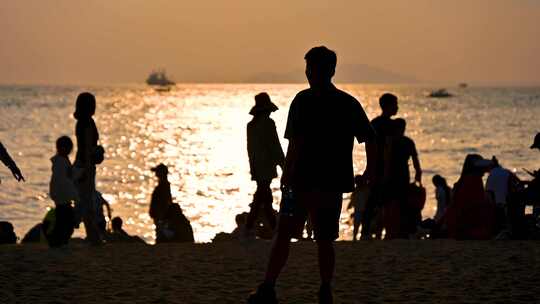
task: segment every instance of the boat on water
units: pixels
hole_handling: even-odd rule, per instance
[[[468,87],[468,84],[463,82],[464,83],[459,83],[459,87],[463,89]]]
[[[437,89],[439,90],[432,91],[428,96],[428,97],[435,98],[446,98],[454,96],[454,95],[450,93],[445,89]]]
[[[147,85],[159,86],[163,87],[175,85],[175,82],[174,82],[167,78],[166,72],[163,70],[157,70],[159,71],[154,71],[150,74],[146,80]]]

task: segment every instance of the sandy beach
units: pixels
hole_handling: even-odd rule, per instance
[[[97,247],[74,244],[62,249],[52,250],[43,245],[0,246],[0,287],[0,303],[244,303],[246,296],[262,277],[270,242],[259,241],[242,245],[236,243],[200,244],[181,244],[150,246],[134,244],[113,244]],[[540,301],[538,278],[540,271],[540,242],[461,242],[445,240],[441,241],[379,241],[354,243],[344,242],[337,243],[337,264],[335,287],[336,303],[536,303]],[[315,303],[318,286],[318,275],[315,243],[294,243],[290,259],[277,286],[280,303]]]

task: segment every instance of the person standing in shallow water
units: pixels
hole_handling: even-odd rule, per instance
[[[375,133],[360,103],[353,97],[335,87],[332,82],[336,66],[337,58],[334,52],[322,46],[313,48],[305,54],[306,66],[305,72],[310,88],[302,91],[296,95],[290,106],[285,136],[289,142],[281,183],[287,194],[293,194],[294,200],[282,200],[277,229],[273,242],[264,281],[248,299],[248,303],[277,303],[274,286],[282,269],[287,262],[291,238],[300,238],[307,216],[311,218],[318,250],[321,285],[318,292],[319,303],[333,303],[332,284],[335,261],[334,242],[339,236],[339,219],[341,211],[343,193],[352,191],[354,187],[354,175],[352,154],[355,137],[359,143],[366,142],[368,180],[374,177],[372,170],[373,166]]]
[[[270,117],[271,113],[278,110],[277,106],[271,102],[269,95],[266,93],[261,93],[255,96],[255,104],[250,111],[249,114],[253,115],[253,119],[247,124],[247,147],[250,166],[250,171],[252,179],[256,182],[257,186],[246,223],[246,231],[253,231],[256,222],[261,209],[266,221],[272,230],[276,227],[276,220],[272,206],[273,198],[270,186],[272,179],[277,177],[276,167],[279,166],[283,169],[285,157],[281,147],[274,122]]]
[[[74,166],[80,178],[76,180],[76,185],[80,198],[78,206],[76,206],[76,213],[82,220],[84,224],[87,236],[87,240],[94,244],[100,243],[101,237],[98,228],[94,210],[94,202],[93,198],[96,191],[96,186],[95,182],[96,174],[96,164],[100,162],[98,152],[98,146],[99,134],[93,117],[96,109],[96,101],[94,95],[85,91],[77,97],[74,117],[77,121],[75,129],[77,144],[77,151]]]

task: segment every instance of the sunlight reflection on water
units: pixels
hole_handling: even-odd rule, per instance
[[[108,158],[98,169],[98,188],[111,203],[113,214],[124,218],[127,232],[140,235],[150,242],[154,239],[153,224],[147,213],[150,197],[155,181],[150,168],[161,162],[168,164],[173,195],[193,224],[196,241],[209,242],[217,232],[234,230],[234,216],[248,209],[255,186],[250,180],[245,139],[245,126],[251,117],[248,113],[256,93],[266,90],[280,109],[272,115],[281,137],[282,147],[286,150],[287,142],[283,137],[289,102],[304,85],[216,85],[179,85],[169,92],[159,93],[145,86],[43,87],[0,87],[0,105],[3,115],[0,125],[0,138],[12,153],[29,180],[24,184],[16,184],[4,169],[0,171],[3,181],[0,196],[0,216],[15,223],[18,235],[22,237],[26,231],[43,217],[45,208],[53,204],[47,196],[50,173],[50,158],[54,152],[54,141],[59,135],[67,134],[73,138],[74,121],[71,115],[75,98],[79,92],[87,90],[95,93],[98,101],[96,120]],[[430,181],[433,174],[438,173],[447,177],[450,184],[456,181],[465,153],[479,152],[488,157],[495,153],[505,166],[514,169],[538,167],[540,157],[528,149],[533,134],[540,129],[540,90],[532,88],[510,89],[489,89],[473,88],[459,92],[456,98],[438,100],[425,98],[428,87],[384,85],[345,85],[339,86],[360,99],[371,119],[378,113],[378,96],[388,90],[400,96],[400,115],[408,120],[408,135],[416,141],[424,171],[424,183],[428,189],[428,203],[423,216],[434,214],[434,195]],[[350,239],[352,229],[348,211],[344,209],[341,220],[342,239]],[[363,146],[355,145],[355,172],[361,172],[365,165]],[[278,179],[272,183],[276,207],[280,197]]]

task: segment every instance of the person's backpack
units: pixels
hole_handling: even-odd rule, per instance
[[[168,216],[168,222],[169,226],[174,232],[174,236],[172,240],[174,242],[194,242],[193,230],[189,221],[183,214],[181,209],[178,204],[173,204],[169,207]]]
[[[17,240],[17,237],[14,231],[14,229],[13,225],[9,222],[4,221],[0,221],[0,244],[15,244]]]

